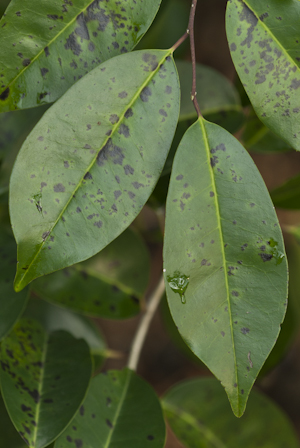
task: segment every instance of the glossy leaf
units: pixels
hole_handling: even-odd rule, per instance
[[[271,131],[259,119],[252,108],[251,108],[245,124],[245,126],[241,138],[241,140],[246,149],[254,152],[265,153],[285,152],[292,149],[292,147],[282,139]]]
[[[61,96],[78,80],[98,65],[115,56],[130,51],[134,47],[149,27],[160,5],[160,0],[153,0],[149,2],[138,2],[131,0],[121,3],[116,0],[104,1],[94,0],[53,0],[49,3],[36,0],[31,0],[29,9],[22,0],[13,0],[0,22],[1,33],[0,38],[0,76],[1,80],[0,93],[0,111],[4,111],[27,108],[55,101]]]
[[[242,419],[236,419],[230,412],[228,403],[220,385],[214,378],[199,378],[180,383],[168,392],[163,399],[162,403],[167,420],[176,435],[186,448],[204,447],[209,448],[254,448],[258,447],[265,448],[280,448],[284,447],[299,448],[299,444],[293,427],[283,412],[268,398],[259,392],[253,391],[249,399],[247,409]]]
[[[300,103],[300,49],[298,27],[300,16],[300,4],[298,0],[291,0],[287,3],[280,0],[271,0],[267,3],[260,0],[229,0],[227,8],[226,20],[227,36],[234,64],[258,117],[273,131],[287,141],[294,148],[300,151],[300,127],[299,123]]]
[[[89,319],[68,310],[63,309],[55,305],[39,300],[32,298],[29,302],[25,312],[25,317],[32,318],[40,322],[44,329],[49,333],[60,330],[66,331],[75,337],[84,339],[89,346],[91,353],[95,356],[105,357],[106,349],[106,344],[103,336],[93,322]]]
[[[23,318],[16,325],[11,333],[1,344],[1,366],[0,375],[2,394],[11,419],[25,442],[32,448],[40,448],[44,447],[54,440],[66,426],[72,418],[83,400],[88,387],[92,369],[92,365],[89,350],[85,341],[76,339],[64,330],[51,333],[46,332],[38,322],[31,319]]]
[[[249,155],[235,138],[223,129],[200,118],[186,133],[182,140],[174,160],[167,202],[164,253],[164,265],[167,297],[172,316],[181,335],[191,349],[208,367],[222,383],[228,395],[234,413],[238,416],[243,415],[248,395],[258,373],[276,341],[285,312],[287,293],[287,267],[282,237],[277,218],[267,190],[259,173]]]
[[[10,419],[4,404],[2,397],[0,395],[0,443],[2,447],[9,448],[26,448],[29,446],[25,442],[20,436],[13,425]],[[54,448],[53,443],[47,447],[50,448]]]
[[[21,293],[16,293],[13,287],[13,283],[15,272],[15,268],[17,247],[11,232],[7,231],[2,225],[0,228],[0,311],[0,339],[3,339],[9,332],[22,313],[26,305],[28,294],[28,288],[24,289]]]
[[[162,51],[154,50],[150,52],[139,51],[116,57],[97,68],[77,83],[46,113],[27,139],[20,152],[13,170],[10,186],[10,210],[13,229],[18,245],[18,268],[15,283],[16,290],[20,290],[36,277],[61,269],[88,258],[100,251],[128,227],[148,199],[162,170],[175,131],[179,110],[179,85],[171,50]],[[101,86],[101,101],[95,93],[95,86]]]
[[[38,296],[49,301],[88,315],[115,319],[132,317],[140,312],[139,300],[143,295],[148,284],[149,270],[149,258],[147,250],[141,239],[132,231],[128,229],[98,254],[85,262],[36,280],[32,285],[32,289]]]
[[[197,76],[197,97],[202,114],[206,119],[214,122],[225,128],[230,132],[234,132],[243,125],[244,115],[238,92],[225,76],[213,69],[204,65],[196,64]],[[192,78],[192,64],[187,61],[176,60],[176,64],[180,80],[181,92],[181,101],[180,120],[194,119],[198,116],[190,97]]]
[[[271,192],[271,197],[275,206],[280,208],[296,210],[300,209],[300,177],[299,175],[291,179],[290,179],[285,183]]]
[[[93,378],[86,400],[69,426],[55,443],[55,448],[85,447],[96,448],[112,448],[124,446],[132,448],[163,448],[165,437],[165,426],[161,408],[158,398],[150,386],[133,372],[127,369],[121,371],[109,371]]]

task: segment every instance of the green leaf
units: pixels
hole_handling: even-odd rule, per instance
[[[287,209],[298,210],[300,207],[300,175],[299,175],[291,179],[290,179],[285,183],[271,192],[271,197],[275,206],[280,208]]]
[[[31,448],[40,448],[44,447],[54,440],[66,426],[74,415],[84,398],[88,387],[92,369],[92,365],[89,350],[85,341],[76,339],[65,331],[58,331],[51,333],[46,332],[38,322],[31,319],[23,318],[15,325],[13,332],[1,343],[1,365],[0,376],[3,398],[11,418],[20,435]]]
[[[293,148],[287,143],[271,131],[268,127],[264,126],[257,116],[252,108],[251,108],[248,116],[246,122],[241,139],[246,149],[254,152],[265,153],[285,152]]]
[[[267,3],[260,0],[229,0],[227,8],[226,19],[227,36],[233,61],[240,78],[259,118],[273,131],[287,141],[294,148],[300,151],[300,127],[299,123],[300,103],[300,48],[298,42],[299,37],[298,28],[300,17],[300,4],[298,0],[291,0],[287,3],[279,0],[271,0]]]
[[[6,231],[1,225],[0,230],[0,310],[1,308],[0,317],[0,340],[4,338],[10,331],[22,313],[26,305],[28,294],[28,288],[24,289],[21,293],[16,293],[13,288],[13,281],[15,273],[16,253],[17,247],[11,232]]]
[[[196,64],[197,76],[197,97],[201,112],[206,119],[214,122],[225,128],[231,132],[235,132],[244,122],[244,115],[239,95],[235,87],[224,76],[213,69],[204,65]],[[197,118],[197,113],[191,100],[192,64],[187,61],[176,60],[176,64],[180,80],[181,92],[181,101],[180,120],[185,120]]]
[[[0,395],[0,442],[1,446],[8,448],[27,448],[28,446],[20,436],[13,425],[10,419],[4,404],[2,397]],[[48,448],[53,448],[54,444],[50,444]]]
[[[41,300],[31,299],[25,311],[25,317],[32,318],[40,322],[40,323],[48,333],[60,330],[66,331],[75,337],[84,339],[89,346],[91,353],[95,356],[105,357],[106,345],[104,338],[97,327],[90,319]]]
[[[55,443],[55,448],[85,447],[96,448],[113,448],[119,446],[134,448],[163,448],[165,437],[165,425],[159,400],[150,386],[133,372],[127,369],[120,371],[108,371],[93,378],[86,400],[69,426]]]
[[[20,152],[13,170],[10,186],[10,210],[13,229],[18,245],[18,266],[14,289],[20,290],[35,278],[73,264],[88,258],[100,251],[127,228],[140,211],[152,192],[165,162],[174,134],[179,112],[179,83],[175,65],[171,56],[172,50],[161,51],[154,50],[150,52],[139,51],[116,57],[98,67],[77,83],[46,113],[27,139]],[[95,86],[101,86],[101,101],[95,93]]]
[[[185,134],[175,156],[167,202],[164,253],[164,265],[167,297],[172,316],[178,329],[188,346],[208,367],[222,383],[228,395],[234,413],[239,417],[243,414],[249,393],[257,375],[276,341],[285,314],[287,293],[287,267],[282,237],[277,218],[267,190],[257,169],[247,152],[233,136],[215,124],[199,119]]]
[[[137,43],[149,27],[160,5],[160,0],[153,0],[149,2],[137,2],[133,0],[127,0],[126,3],[113,0],[106,2],[98,0],[53,0],[49,3],[36,0],[31,0],[29,9],[22,0],[15,0],[10,3],[5,15],[0,22],[1,34],[0,57],[1,64],[0,69],[1,84],[0,97],[0,108],[2,112],[15,109],[22,109],[53,102],[61,96],[78,80],[101,63],[117,55],[130,51]]]
[[[41,298],[90,316],[99,316],[104,318],[121,319],[132,317],[140,312],[139,300],[143,295],[148,284],[149,272],[149,256],[145,245],[135,232],[128,229],[98,254],[85,262],[36,280],[32,285],[32,290]]]
[[[166,394],[162,401],[165,415],[173,431],[186,448],[204,447],[209,448],[253,448],[257,447],[266,448],[280,448],[284,447],[299,448],[299,444],[293,427],[283,412],[268,398],[262,394],[255,391],[251,393],[246,411],[242,419],[236,419],[230,412],[228,403],[220,385],[214,378],[200,378],[183,382],[177,385]]]

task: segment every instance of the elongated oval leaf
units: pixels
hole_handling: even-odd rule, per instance
[[[127,369],[121,371],[108,371],[93,378],[87,397],[77,414],[68,427],[55,443],[55,448],[85,447],[98,448],[112,448],[118,446],[124,446],[132,448],[150,447],[155,448],[163,448],[165,436],[165,426],[161,408],[158,398],[150,386],[133,372]]]
[[[300,4],[298,0],[290,0],[289,3],[276,0],[271,0],[267,3],[261,0],[229,0],[226,17],[227,35],[234,64],[239,75],[259,118],[271,129],[287,141],[294,148],[300,151],[300,127],[299,123],[300,103],[300,50],[298,29],[300,18]]]
[[[132,317],[140,312],[139,300],[143,295],[148,284],[149,272],[149,255],[143,242],[133,230],[127,229],[120,236],[94,257],[80,264],[35,280],[31,287],[35,294],[44,299],[87,315],[116,319]]]
[[[124,3],[116,0],[103,1],[99,0],[53,0],[49,2],[42,2],[38,0],[30,0],[30,8],[21,0],[13,0],[10,4],[0,23],[1,32],[0,37],[0,76],[1,80],[0,95],[0,111],[32,107],[41,104],[53,102],[69,89],[71,85],[91,70],[101,63],[116,55],[130,51],[137,43],[149,27],[159,7],[161,0],[151,0],[151,2],[137,2],[133,0],[128,0]]]
[[[7,231],[3,226],[0,226],[0,311],[0,340],[7,335],[12,328],[24,309],[25,308],[28,295],[28,288],[24,289],[20,294],[15,292],[13,288],[13,281],[15,273],[15,266],[17,254],[17,247],[11,232]]]
[[[257,375],[275,342],[285,313],[287,293],[287,267],[282,237],[277,218],[267,190],[259,173],[247,152],[233,136],[217,125],[199,119],[185,134],[175,156],[167,202],[164,253],[164,262],[167,297],[171,313],[181,335],[192,350],[209,368],[222,383],[227,393],[235,415],[243,415],[248,395]]]
[[[218,124],[231,132],[235,132],[243,123],[245,117],[243,111],[240,98],[236,89],[222,74],[211,68],[201,64],[196,64],[197,84],[197,96],[202,114],[205,118]],[[180,80],[181,92],[181,101],[180,120],[185,120],[194,119],[198,116],[190,97],[192,74],[192,63],[187,61],[176,60],[176,64]]]
[[[208,378],[196,379],[182,382],[169,391],[164,397],[162,403],[166,417],[173,431],[186,448],[202,447],[209,448],[254,448],[258,447],[265,448],[280,448],[284,447],[299,448],[299,443],[291,424],[283,412],[268,398],[262,394],[255,391],[251,393],[246,411],[242,419],[238,420],[230,412],[229,406],[221,387],[215,379]]]
[[[297,210],[300,209],[300,177],[299,175],[291,179],[290,179],[285,183],[271,192],[271,197],[274,203],[274,205],[280,208]]]
[[[44,447],[54,440],[66,426],[72,418],[83,400],[88,387],[92,369],[92,365],[89,350],[85,341],[76,339],[64,330],[51,333],[46,333],[38,322],[24,317],[16,325],[12,333],[1,343],[1,363],[0,378],[3,397],[12,421],[22,437],[31,448],[40,448]]]
[[[15,284],[16,290],[20,290],[34,278],[68,266],[88,258],[101,250],[121,233],[139,213],[152,191],[163,167],[175,130],[179,112],[179,88],[176,70],[170,50],[162,51],[141,51],[119,56],[98,67],[75,85],[46,113],[27,139],[20,152],[13,170],[10,186],[10,210],[13,229],[18,245],[18,268]]]

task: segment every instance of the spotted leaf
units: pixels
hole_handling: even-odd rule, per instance
[[[21,149],[12,173],[10,187],[10,210],[13,229],[18,245],[18,268],[15,284],[16,290],[20,290],[34,278],[71,265],[88,258],[100,251],[127,228],[140,211],[150,195],[162,170],[174,135],[179,113],[179,89],[178,78],[171,50],[154,50],[149,52],[139,51],[116,57],[99,66],[76,84],[48,110],[29,136]],[[99,96],[94,93],[99,89]]]
[[[61,435],[55,443],[55,448],[72,448],[83,447],[111,448],[125,444],[131,448],[163,448],[165,438],[165,425],[160,404],[156,395],[149,385],[130,370],[126,369],[120,371],[109,371],[94,377],[85,401],[68,427]]]
[[[287,141],[294,148],[300,151],[300,127],[299,123],[300,103],[300,41],[298,32],[300,17],[300,4],[298,0],[290,0],[289,3],[276,0],[271,0],[267,3],[261,0],[228,0],[226,20],[227,35],[234,64],[258,117],[273,131]]]
[[[122,2],[115,0],[104,1],[100,0],[53,0],[49,2],[42,2],[38,0],[31,0],[29,5],[22,0],[13,0],[0,22],[0,43],[0,111],[28,108],[55,101],[78,80],[95,67],[114,56],[131,51],[149,27],[159,7],[161,0],[142,1],[128,0]]]
[[[128,229],[98,254],[85,262],[66,269],[38,279],[33,282],[32,287],[33,292],[44,299],[87,315],[113,319],[118,319],[132,317],[140,312],[140,300],[145,292],[148,283],[149,273],[149,258],[147,249],[142,241],[135,232]]]
[[[167,201],[164,252],[164,265],[167,297],[171,313],[179,332],[189,347],[208,367],[222,383],[228,395],[234,413],[239,417],[243,414],[250,390],[263,364],[275,343],[285,314],[287,294],[287,267],[282,237],[276,214],[263,180],[247,152],[233,136],[215,124],[200,119],[185,133],[175,156]],[[189,279],[185,290],[180,292],[173,290],[171,281],[175,277]]]
[[[74,415],[83,400],[90,381],[92,366],[89,349],[85,341],[76,339],[65,331],[58,331],[51,333],[46,332],[37,321],[23,317],[16,325],[11,333],[1,344],[1,362],[0,377],[2,393],[5,404],[12,420],[19,433],[30,448],[43,448],[53,441],[67,425]]]
[[[15,266],[17,254],[17,248],[12,234],[2,226],[0,228],[0,307],[1,311],[0,316],[0,339],[6,336],[12,328],[19,317],[25,308],[28,295],[28,288],[24,289],[19,295],[13,290],[13,281],[15,273]]]
[[[268,398],[259,392],[253,391],[249,400],[247,409],[242,419],[236,419],[230,412],[228,403],[220,385],[214,378],[198,378],[182,382],[170,390],[163,398],[162,403],[167,420],[176,435],[186,448],[202,447],[211,448],[252,448],[260,446],[266,448],[281,448],[287,446],[291,448],[300,448],[294,429],[284,413]]]

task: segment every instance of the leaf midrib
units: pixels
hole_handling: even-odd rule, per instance
[[[182,420],[189,425],[191,425],[193,428],[201,433],[207,441],[208,441],[216,448],[226,448],[222,441],[217,437],[215,435],[211,429],[203,424],[189,413],[165,401],[162,401],[163,409],[172,413],[178,418]]]
[[[230,299],[228,279],[227,276],[227,265],[224,247],[224,243],[220,212],[218,197],[218,195],[213,169],[210,162],[210,150],[208,138],[206,130],[204,123],[204,120],[201,116],[198,121],[199,121],[203,136],[207,157],[207,164],[211,179],[213,192],[214,192],[214,198],[216,210],[216,217],[217,219],[220,238],[220,243],[223,262],[224,282],[225,282],[227,298],[228,308],[228,312],[230,320],[230,328],[233,350],[234,364],[235,374],[237,397],[237,402],[239,413],[240,413],[239,386],[237,367],[237,363],[235,345],[234,335],[233,330],[233,324]]]
[[[128,109],[132,107],[139,97],[142,91],[150,82],[159,70],[161,66],[168,56],[170,56],[173,52],[172,48],[168,50],[157,50],[165,54],[160,60],[156,69],[153,72],[152,71],[133,97],[130,103],[125,106],[122,114],[120,114],[120,119],[114,126],[110,135],[105,138],[100,149],[95,151],[95,155],[90,164],[84,172],[84,173],[78,184],[72,193],[69,199],[58,216],[52,227],[48,230],[50,233],[46,239],[41,244],[23,276],[20,280],[18,284],[15,285],[17,291],[20,291],[17,287],[22,285],[24,280],[29,272],[31,267],[34,263],[39,254],[46,243],[53,230],[65,212],[78,190],[81,186],[84,179],[85,174],[90,171],[95,164],[100,151],[104,148],[108,141],[108,140],[112,138],[124,119],[125,114]]]
[[[43,386],[43,382],[45,375],[45,363],[47,355],[48,348],[49,334],[45,333],[45,338],[42,349],[42,357],[41,361],[42,365],[39,382],[38,389],[38,393],[40,398],[36,408],[36,414],[35,412],[36,417],[35,419],[36,425],[34,428],[33,440],[34,442],[32,447],[29,448],[35,448],[38,434],[38,426],[40,415],[40,411],[42,394]]]
[[[112,425],[113,425],[109,432],[107,440],[103,448],[109,448],[109,446],[114,430],[115,432],[115,427],[121,411],[123,405],[125,400],[125,397],[128,391],[129,386],[132,373],[128,369],[127,374],[127,376],[123,391],[116,410],[114,419],[113,420]]]

